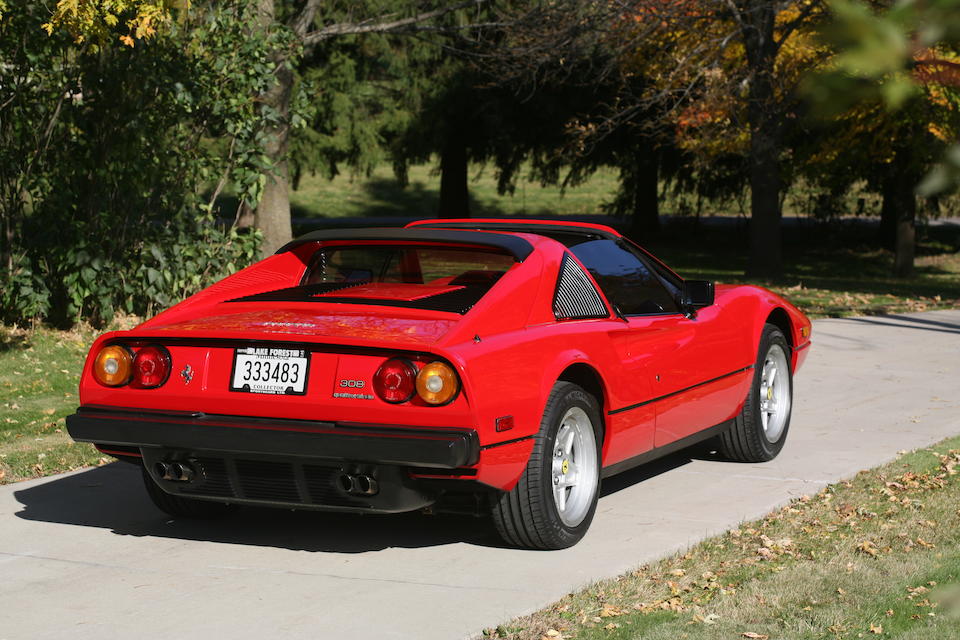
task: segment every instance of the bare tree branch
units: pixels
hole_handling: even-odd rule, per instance
[[[303,36],[304,47],[312,47],[323,41],[337,36],[370,33],[388,33],[409,30],[416,30],[423,23],[462,9],[484,4],[489,0],[466,0],[456,4],[421,13],[410,17],[392,20],[385,16],[378,19],[373,19],[356,23],[342,23],[332,24]]]
[[[303,7],[292,19],[289,26],[298,37],[304,38],[312,24],[317,11],[320,5],[322,0],[307,0]]]

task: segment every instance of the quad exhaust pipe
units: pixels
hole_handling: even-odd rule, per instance
[[[338,479],[338,484],[341,490],[349,495],[366,496],[371,496],[376,495],[379,491],[379,486],[377,480],[372,476],[365,474],[356,474],[342,473]]]
[[[197,477],[197,471],[193,464],[189,461],[160,461],[155,464],[155,473],[163,480],[182,482],[191,482]]]

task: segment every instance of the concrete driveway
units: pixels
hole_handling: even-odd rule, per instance
[[[385,517],[247,510],[236,518],[214,523],[171,522],[149,504],[136,468],[122,463],[0,488],[0,639],[158,637],[183,639],[219,637],[362,638],[458,639],[538,608],[595,579],[612,576],[766,512],[779,504],[894,457],[899,450],[921,447],[960,432],[960,310],[883,317],[820,320],[814,323],[814,347],[796,382],[796,403],[790,438],[778,460],[764,464],[739,464],[679,454],[606,481],[592,531],[576,548],[557,552],[535,552],[501,548],[485,522],[471,519],[414,515]]]

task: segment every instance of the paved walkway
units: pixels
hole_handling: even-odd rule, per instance
[[[790,438],[780,457],[768,464],[738,464],[678,455],[606,481],[593,529],[581,544],[561,552],[536,552],[499,548],[485,523],[469,519],[418,516],[372,517],[248,510],[236,518],[212,524],[170,522],[148,503],[137,469],[123,463],[0,488],[0,639],[163,637],[184,640],[196,638],[403,638],[457,640],[520,614],[530,612],[595,579],[613,575],[686,546],[835,480],[891,459],[899,450],[921,447],[960,432],[960,310],[896,316],[821,320],[814,323],[814,347],[796,382],[796,404]]]

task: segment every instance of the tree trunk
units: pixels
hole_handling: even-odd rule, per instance
[[[894,276],[904,278],[908,278],[914,276],[915,238],[915,219],[916,199],[911,190],[910,196],[911,206],[901,211],[901,215],[897,222],[896,235],[896,248],[894,268]]]
[[[467,150],[464,140],[458,136],[448,138],[441,152],[441,174],[440,199],[438,213],[439,217],[452,218],[470,218],[469,203]]]
[[[660,153],[648,145],[640,145],[635,157],[636,169],[634,176],[632,207],[632,215],[631,230],[636,233],[654,233],[660,230],[659,209],[659,181]]]
[[[290,132],[288,119],[293,82],[293,72],[280,60],[281,52],[274,61],[277,65],[277,83],[268,91],[259,97],[259,102],[266,108],[276,110],[277,116],[276,124],[265,130],[266,141],[264,151],[273,165],[273,170],[267,173],[264,187],[255,214],[255,226],[262,232],[261,256],[268,256],[292,239],[288,185],[288,174],[286,157]],[[273,28],[275,20],[274,0],[260,0],[259,15],[262,29]]]
[[[782,250],[780,192],[781,188],[780,161],[780,141],[781,113],[773,87],[774,64],[777,56],[777,46],[773,36],[777,4],[764,0],[755,0],[744,15],[743,36],[748,65],[751,72],[748,99],[748,116],[750,135],[749,177],[751,192],[750,249],[747,273],[750,277],[777,278],[782,272]]]
[[[881,186],[883,200],[882,204],[880,232],[884,247],[895,252],[893,272],[894,277],[912,277],[914,270],[915,244],[915,222],[917,207],[915,188],[921,177],[921,171],[911,154],[911,143],[906,141],[912,140],[916,133],[909,125],[897,132],[898,139],[894,146],[894,152],[892,160],[885,169]]]
[[[898,180],[893,167],[888,167],[882,179],[881,186],[881,193],[882,199],[878,240],[881,247],[888,250],[896,251],[897,225],[897,184]]]

